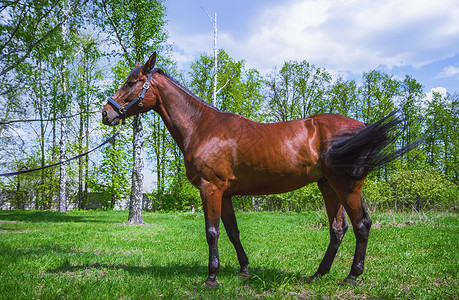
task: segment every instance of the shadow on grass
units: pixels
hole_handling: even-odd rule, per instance
[[[177,264],[173,264],[165,266],[135,266],[123,264],[96,263],[92,264],[74,265],[66,262],[61,266],[54,269],[47,270],[47,273],[75,275],[85,272],[99,272],[123,270],[133,276],[150,276],[163,279],[172,279],[177,276],[201,277],[203,283],[207,277],[208,267],[205,265],[194,264],[190,265]],[[270,268],[255,268],[252,270],[248,270],[252,273],[252,278],[247,280],[240,280],[245,284],[262,289],[272,289],[284,284],[305,284],[307,280],[305,274],[291,272]],[[222,266],[220,270],[219,275],[220,280],[225,276],[233,276],[238,277],[239,273],[237,269],[231,266]]]
[[[102,223],[118,223],[120,222],[108,219],[101,219],[97,215],[93,216],[78,216],[66,214],[55,211],[47,211],[25,210],[0,210],[0,220],[15,221],[21,221],[34,223],[43,222],[54,222],[58,223],[65,222],[79,222]]]
[[[165,280],[179,281],[187,277],[200,284],[204,282],[208,274],[208,265],[197,263],[184,264],[179,262],[175,262],[165,265],[152,263],[151,265],[141,266],[123,263],[98,262],[97,254],[82,252],[73,250],[71,245],[64,246],[51,243],[43,243],[32,247],[22,248],[13,247],[0,244],[0,258],[8,263],[5,265],[0,264],[0,268],[5,267],[7,268],[9,264],[23,265],[32,261],[40,261],[40,258],[44,256],[51,257],[55,256],[62,260],[50,268],[46,268],[43,274],[60,276],[78,277],[96,273],[110,276],[111,272],[124,271],[132,277],[147,277],[158,278]],[[249,270],[253,277],[248,280],[241,280],[246,285],[259,290],[276,289],[280,286],[285,284],[292,285],[305,284],[308,276],[313,274],[308,272],[304,273],[293,272],[271,267],[266,268],[255,266]],[[219,274],[219,280],[223,284],[223,278],[237,278],[239,274],[239,267],[235,265],[222,265]],[[95,263],[81,264],[69,261],[71,254],[84,254],[86,258]]]

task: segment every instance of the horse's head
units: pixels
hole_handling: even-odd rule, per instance
[[[150,86],[156,59],[156,51],[143,66],[137,65],[131,72],[125,82],[117,92],[113,96],[108,98],[108,102],[103,106],[102,115],[103,124],[111,126],[117,125],[121,120],[136,114],[146,112],[152,109],[156,105],[157,95],[157,89],[151,86]]]

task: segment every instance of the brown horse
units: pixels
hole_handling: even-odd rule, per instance
[[[209,274],[204,286],[218,286],[216,279],[220,267],[218,249],[219,227],[222,220],[229,238],[236,250],[242,278],[252,277],[248,271],[248,258],[241,244],[232,201],[233,195],[255,195],[287,192],[317,181],[324,198],[330,226],[330,242],[317,271],[310,279],[320,277],[329,271],[341,242],[348,228],[345,213],[350,217],[356,239],[356,245],[353,263],[345,282],[353,282],[362,274],[371,221],[362,203],[361,192],[364,179],[369,170],[394,159],[406,150],[400,151],[392,155],[382,155],[381,150],[392,140],[385,135],[399,123],[391,115],[374,124],[367,125],[347,117],[333,114],[322,114],[303,119],[286,122],[265,124],[254,122],[244,117],[232,113],[222,112],[206,104],[154,66],[157,57],[155,52],[144,66],[138,66],[132,70],[125,83],[102,109],[103,123],[110,126],[117,125],[121,119],[154,109],[161,117],[184,156],[187,178],[200,192],[205,217],[206,235],[209,251]],[[132,105],[139,102],[142,106]]]

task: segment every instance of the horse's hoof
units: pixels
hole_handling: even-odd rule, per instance
[[[347,276],[349,277],[346,277],[343,281],[338,284],[344,286],[345,285],[349,284],[350,285],[355,286],[359,285],[359,282],[356,277],[352,276]]]
[[[313,275],[306,279],[306,283],[311,283],[321,278],[324,275],[317,274],[317,273]]]
[[[251,278],[253,276],[248,272],[247,271],[243,272],[241,271],[239,274],[239,279],[242,280],[247,280]]]
[[[219,284],[214,280],[215,281],[206,280],[202,285],[202,287],[212,289],[210,288],[215,288],[219,287]]]

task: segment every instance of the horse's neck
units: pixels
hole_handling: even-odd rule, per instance
[[[204,120],[209,120],[213,115],[218,114],[218,111],[207,105],[196,98],[180,86],[164,76],[161,76],[159,81],[158,88],[161,99],[160,105],[155,109],[162,119],[177,144],[184,154],[193,134]]]

